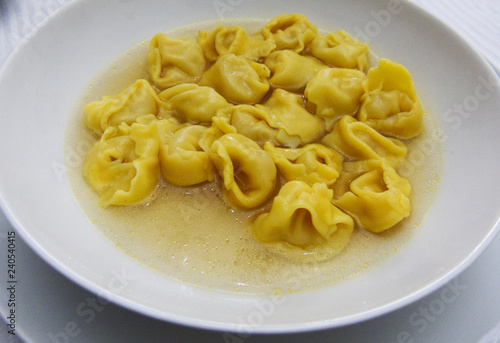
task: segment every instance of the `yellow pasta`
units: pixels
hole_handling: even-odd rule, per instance
[[[284,146],[293,148],[315,140],[323,134],[324,130],[324,123],[304,109],[301,104],[303,101],[297,96],[291,93],[284,92],[280,95],[280,90],[277,90],[273,99],[264,105],[238,105],[219,112],[217,116],[213,118],[213,124],[224,133],[238,133],[247,136],[262,146],[267,142],[271,142],[278,146]],[[306,129],[302,136],[296,134],[297,128],[302,124]],[[302,123],[298,122],[302,119]]]
[[[304,106],[305,102],[299,95],[280,89],[275,89],[271,97],[262,105],[270,110],[271,116],[268,121],[271,126],[279,129],[277,141],[286,141],[290,143],[287,147],[294,147],[313,142],[321,138],[325,132],[325,124],[321,119],[307,111]]]
[[[159,33],[152,38],[147,57],[149,78],[140,79],[119,94],[105,96],[84,106],[85,125],[100,137],[86,157],[83,168],[85,178],[98,195],[102,207],[141,204],[151,199],[160,179],[180,187],[198,187],[207,182],[209,188],[220,187],[225,205],[259,212],[247,222],[255,239],[276,254],[300,261],[317,261],[332,257],[346,247],[354,230],[367,230],[378,233],[389,229],[411,214],[411,184],[396,171],[406,157],[408,148],[402,140],[417,137],[423,131],[423,113],[410,72],[398,63],[383,59],[370,69],[369,45],[358,41],[342,30],[319,35],[316,27],[303,14],[283,14],[272,19],[256,35],[250,35],[240,26],[220,26],[209,32],[200,31],[196,39],[172,37]]]
[[[345,115],[354,115],[361,103],[361,97],[364,93],[362,85],[366,78],[365,74],[357,70],[340,68],[330,68],[319,71],[315,77],[308,83],[305,89],[304,94],[308,101],[316,106],[316,113],[319,117],[333,121]]]
[[[268,246],[274,251],[286,256],[303,260],[307,258],[315,260],[323,260],[340,252],[347,244],[352,233],[354,225],[352,218],[332,204],[333,191],[322,183],[317,183],[311,186],[301,181],[292,181],[285,184],[280,190],[279,194],[275,197],[270,211],[260,215],[252,225],[252,230],[256,238]]]
[[[230,27],[222,25],[209,33],[200,30],[198,42],[203,49],[206,59],[214,63],[220,56],[227,54],[241,55],[251,60],[257,61],[258,59],[267,57],[275,49],[276,45],[272,39],[265,39],[260,35],[252,36],[248,36],[244,29],[238,25]]]
[[[388,164],[386,160],[373,160],[369,161],[344,163],[344,169],[345,173],[335,186],[337,186],[336,199],[332,202],[354,218],[361,227],[374,232],[381,232],[393,226],[409,215],[411,210],[410,199],[411,187],[408,180],[398,175],[396,171]]]
[[[421,104],[417,96],[411,75],[406,68],[399,64],[385,59],[381,59],[378,66],[369,70],[367,78],[363,85],[366,93],[363,97],[363,102],[359,112],[358,119],[376,130],[395,137],[405,139],[412,138],[420,134],[423,127],[423,112]]]
[[[406,156],[407,148],[402,142],[396,139],[385,137],[370,127],[350,116],[344,116],[335,126],[333,131],[324,137],[321,142],[326,145],[337,150],[351,160],[359,161],[373,159],[386,159],[391,166],[395,167],[399,166]]]
[[[277,148],[271,142],[267,142],[264,146],[264,150],[268,151],[273,159],[281,175],[286,182],[295,180],[302,181],[310,185],[317,183],[323,183],[329,186],[333,185],[339,176],[341,170],[343,158],[339,153],[321,144],[314,143],[305,145],[301,148],[292,149],[288,148]]]
[[[271,53],[265,60],[265,65],[270,69],[272,77],[268,80],[272,86],[276,88],[281,88],[290,91],[298,91],[303,90],[308,83],[319,71],[329,67],[313,57],[300,55],[290,50],[282,50]]]
[[[369,48],[367,44],[356,40],[344,31],[340,30],[338,31],[329,33],[325,35],[316,36],[310,45],[311,54],[325,63],[331,66],[342,68],[356,69],[361,71],[365,71],[368,69],[369,61]]]
[[[142,203],[151,195],[157,185],[160,169],[158,156],[159,148],[159,139],[157,131],[156,122],[152,120],[150,124],[134,123],[130,126],[123,123],[117,127],[109,127],[103,134],[100,139],[90,150],[84,162],[83,171],[88,183],[99,193],[101,206],[106,207],[112,205],[128,205]]]
[[[218,116],[214,117],[212,121],[214,125],[224,133],[239,133],[251,139],[261,146],[262,146],[267,142],[274,142],[277,144],[285,144],[287,143],[278,141],[278,129],[272,127],[269,122],[271,121],[272,115],[269,109],[258,105],[254,106],[250,105],[238,105],[219,112]]]
[[[159,98],[164,101],[170,112],[182,122],[188,122],[194,124],[205,123],[210,124],[213,116],[215,116],[219,110],[230,107],[230,105],[223,96],[219,94],[213,89],[209,87],[205,87],[194,84],[181,84],[165,90],[159,94]]]
[[[116,95],[104,96],[99,100],[88,103],[84,108],[84,116],[85,124],[96,133],[100,135],[109,127],[115,127],[119,125],[123,122],[130,125],[136,121],[140,116],[151,114],[155,115],[159,113],[164,105],[160,103],[157,94],[151,86],[146,80],[140,79],[122,92]]]
[[[227,54],[220,57],[211,68],[206,71],[200,81],[199,85],[211,87],[224,97],[230,102],[238,104],[254,104],[259,102],[269,90],[269,85],[268,78],[270,74],[269,70],[265,65],[251,61],[241,56],[237,56],[233,54]]]
[[[318,31],[316,27],[310,23],[306,16],[299,14],[285,14],[277,16],[267,23],[261,32],[264,38],[272,38],[276,44],[276,49],[280,50],[287,49],[291,50],[297,53],[301,53],[316,36]]]
[[[160,146],[160,156],[161,172],[165,180],[173,184],[181,186],[189,186],[208,181],[214,181],[216,173],[215,168],[208,153],[201,148],[199,142],[201,138],[207,130],[207,127],[199,125],[190,125],[177,130],[165,143]]]
[[[164,89],[182,83],[195,83],[199,81],[205,69],[206,63],[202,49],[196,42],[186,38],[175,38],[159,33],[152,38],[149,49],[148,58],[148,63],[149,73],[153,81],[159,88]]]
[[[226,134],[214,141],[210,148],[209,153],[217,169],[223,178],[224,190],[226,197],[229,201],[237,206],[244,208],[253,208],[261,205],[268,200],[276,187],[277,179],[277,171],[271,156],[261,148],[252,140],[242,135],[235,133]]]

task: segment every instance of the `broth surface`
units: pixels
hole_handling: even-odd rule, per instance
[[[435,138],[438,128],[434,120],[427,112],[424,116],[424,131],[419,137],[404,141],[408,148],[408,156],[398,172],[410,180],[412,187],[412,214],[392,228],[382,233],[376,234],[356,227],[349,243],[340,254],[326,261],[313,263],[302,263],[289,260],[269,252],[266,247],[253,238],[248,226],[253,217],[270,206],[248,211],[228,207],[222,197],[222,192],[214,182],[192,187],[181,187],[161,182],[153,199],[142,205],[132,206],[114,206],[104,209],[98,206],[98,197],[87,183],[81,170],[86,153],[97,139],[83,123],[82,110],[84,105],[105,95],[118,93],[140,78],[149,79],[146,58],[149,42],[143,42],[117,58],[110,66],[102,70],[85,91],[81,100],[77,105],[68,129],[66,165],[70,168],[68,175],[79,203],[91,222],[116,246],[141,263],[162,273],[169,277],[200,286],[227,291],[260,294],[295,291],[327,286],[357,274],[390,258],[397,258],[396,253],[415,233],[432,203],[438,182],[440,167],[440,142]],[[173,36],[195,36],[199,30],[209,31],[222,23],[209,21],[167,33]],[[225,25],[240,25],[249,33],[255,32],[265,24],[263,20],[239,21],[224,22]]]

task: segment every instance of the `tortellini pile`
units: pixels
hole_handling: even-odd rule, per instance
[[[152,38],[147,58],[149,74],[118,94],[103,97],[84,106],[85,124],[99,137],[82,166],[85,177],[98,194],[102,206],[141,204],[151,200],[162,178],[167,182],[181,187],[192,187],[208,182],[218,182],[228,206],[245,210],[258,209],[249,227],[256,239],[274,252],[290,258],[304,260],[323,260],[341,252],[348,244],[354,229],[364,229],[379,233],[390,228],[410,215],[410,182],[396,172],[407,155],[407,147],[401,140],[417,137],[423,129],[423,113],[410,73],[401,65],[386,59],[371,62],[368,46],[342,31],[323,34],[302,14],[283,14],[269,21],[259,33],[251,34],[239,26],[220,26],[209,32],[199,32],[197,38],[170,37],[160,32]]]

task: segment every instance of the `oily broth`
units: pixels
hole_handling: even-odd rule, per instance
[[[216,183],[206,183],[200,186],[180,187],[161,181],[154,196],[146,204],[133,206],[114,206],[104,209],[98,206],[98,196],[87,183],[82,174],[83,161],[86,153],[98,138],[83,125],[82,108],[87,102],[99,99],[102,95],[117,94],[141,77],[149,80],[146,56],[149,42],[143,42],[115,60],[109,67],[103,70],[86,90],[76,107],[74,117],[68,130],[66,155],[70,181],[83,210],[94,225],[119,248],[141,263],[170,277],[193,284],[220,290],[259,294],[269,294],[276,291],[294,291],[327,286],[356,274],[389,258],[411,238],[431,205],[437,185],[440,166],[440,145],[434,134],[438,128],[431,115],[424,115],[425,132],[417,138],[405,142],[408,147],[408,157],[399,169],[400,174],[410,180],[412,187],[412,214],[387,232],[376,234],[356,227],[349,243],[340,254],[326,261],[310,263],[292,261],[272,253],[254,239],[248,227],[250,222],[260,213],[270,208],[271,203],[254,210],[242,210],[230,207],[224,201],[222,192]],[[209,22],[184,28],[168,33],[177,36],[195,36],[198,30],[210,31],[221,23]],[[266,21],[224,22],[225,25],[241,25],[249,32],[255,32],[264,25]]]

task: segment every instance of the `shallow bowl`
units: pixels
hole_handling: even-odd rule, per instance
[[[500,134],[500,95],[498,78],[490,66],[466,42],[440,22],[415,6],[403,1],[362,0],[302,1],[297,0],[257,1],[225,0],[203,1],[78,0],[68,4],[42,24],[17,46],[0,72],[0,118],[0,204],[6,215],[31,248],[62,274],[101,297],[148,316],[196,327],[232,331],[270,333],[303,331],[351,324],[389,312],[412,302],[439,288],[466,268],[485,248],[497,232],[500,213]],[[439,127],[438,138],[443,147],[443,166],[434,202],[412,239],[384,263],[337,284],[319,289],[275,296],[254,296],[210,290],[176,281],[146,268],[112,245],[87,219],[74,196],[66,174],[65,157],[65,135],[73,108],[83,91],[100,70],[120,54],[155,34],[198,22],[234,18],[271,18],[280,13],[301,12],[320,28],[331,31],[342,29],[367,42],[378,55],[398,61],[412,72],[417,90]]]

